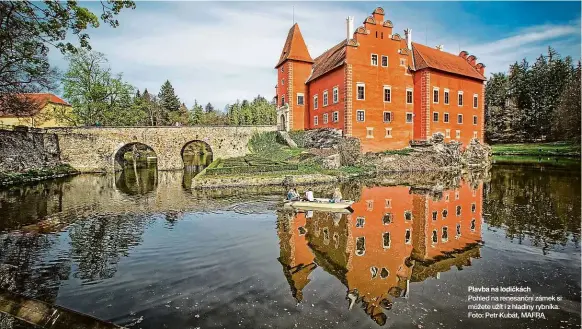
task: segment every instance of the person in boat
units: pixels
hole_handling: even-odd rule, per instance
[[[305,198],[306,200],[311,202],[315,201],[313,193],[313,191],[309,188],[305,193]]]
[[[296,201],[300,200],[300,198],[295,188],[291,188],[293,189],[290,189],[287,195],[287,199],[290,201]]]
[[[331,202],[334,203],[338,203],[342,201],[342,196],[341,192],[339,188],[335,188],[333,196]]]

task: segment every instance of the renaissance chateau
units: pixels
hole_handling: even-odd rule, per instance
[[[276,87],[277,117],[279,128],[283,130],[303,130],[321,128],[334,128],[342,130],[343,135],[359,138],[364,152],[406,148],[412,140],[426,140],[439,131],[445,136],[445,141],[456,140],[466,145],[474,138],[483,141],[484,127],[484,65],[478,62],[475,56],[462,51],[457,55],[444,51],[443,46],[430,47],[413,41],[411,29],[404,30],[404,38],[394,31],[392,22],[385,18],[385,10],[379,7],[354,31],[352,17],[347,17],[346,38],[313,60],[297,23],[290,29],[277,65],[278,79]]]

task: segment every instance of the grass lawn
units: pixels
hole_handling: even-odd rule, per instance
[[[581,149],[580,145],[568,142],[556,142],[552,143],[535,143],[513,144],[500,144],[492,145],[492,153],[495,155],[521,155],[544,156],[580,156],[580,151]]]

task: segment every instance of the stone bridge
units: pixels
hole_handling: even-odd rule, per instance
[[[248,143],[252,135],[258,132],[275,131],[277,126],[198,126],[194,127],[79,127],[45,128],[46,133],[55,133],[58,137],[61,160],[82,172],[110,172],[120,169],[123,153],[130,145],[138,143],[149,147],[157,154],[157,165],[159,170],[178,170],[184,167],[182,155],[185,146],[193,142],[202,142],[207,144],[212,151],[214,158],[225,158],[243,156],[249,153]]]

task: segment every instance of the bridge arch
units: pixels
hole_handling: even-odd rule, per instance
[[[126,155],[131,152],[138,160],[142,160],[149,164],[152,160],[156,160],[156,169],[157,167],[157,152],[150,146],[146,144],[138,142],[129,142],[131,143],[126,143],[118,147],[115,151],[113,155],[113,163],[115,171],[122,171],[129,160]]]
[[[205,167],[209,165],[213,160],[213,151],[211,147],[207,142],[200,140],[191,140],[183,145],[180,155],[182,159],[185,169],[200,169],[200,167]]]

